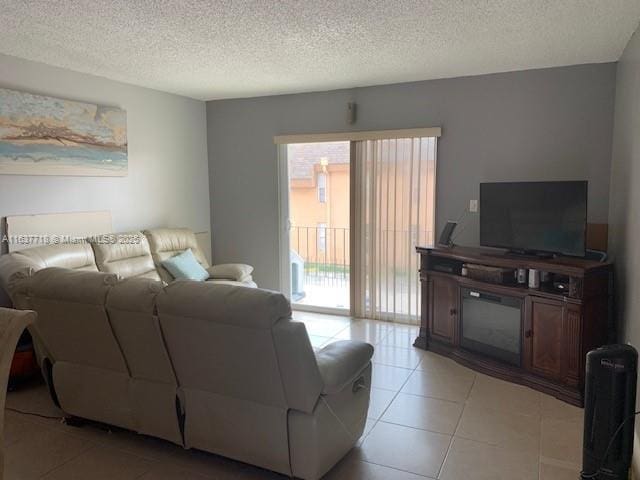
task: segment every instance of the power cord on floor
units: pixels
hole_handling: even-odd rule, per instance
[[[612,436],[610,440],[606,449],[600,465],[598,469],[592,474],[585,474],[581,472],[581,479],[597,479],[600,474],[603,473],[603,469],[610,450],[616,438],[623,428],[628,421],[635,418],[640,412],[640,411],[636,411],[623,420],[618,427]]]
[[[23,415],[32,416],[45,419],[56,420],[62,420],[62,416],[52,416],[38,413],[34,412],[30,412],[10,407],[5,407],[5,411],[9,411]]]

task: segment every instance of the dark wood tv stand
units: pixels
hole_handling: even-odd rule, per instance
[[[420,332],[414,345],[449,357],[477,371],[536,389],[578,406],[583,406],[585,354],[590,350],[607,343],[610,329],[611,280],[612,264],[568,257],[542,258],[519,256],[499,250],[456,246],[449,248],[430,248],[416,247],[421,259],[420,274],[422,298]],[[462,346],[462,308],[461,291],[464,287],[491,294],[522,299],[520,365],[516,366]],[[462,275],[460,268],[463,263],[492,267],[536,269],[570,280],[568,291],[558,291],[550,284],[544,284],[537,290],[513,283],[497,284],[473,279]]]

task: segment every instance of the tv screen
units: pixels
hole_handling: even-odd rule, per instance
[[[587,195],[588,183],[584,181],[569,181],[565,182],[527,182],[505,183],[480,183],[480,243],[484,246],[504,248],[516,251],[549,253],[579,256],[585,256],[587,212]]]

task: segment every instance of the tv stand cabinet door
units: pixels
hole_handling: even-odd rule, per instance
[[[528,297],[526,302],[524,338],[524,365],[527,370],[550,380],[563,381],[563,363],[566,347],[564,339],[564,306],[562,302],[553,300],[534,297]]]
[[[437,340],[453,345],[456,345],[456,336],[458,320],[459,302],[459,291],[457,283],[452,280],[445,278],[433,276],[429,280],[429,325],[430,335]]]

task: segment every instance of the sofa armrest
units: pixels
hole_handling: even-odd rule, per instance
[[[322,394],[330,395],[341,391],[355,380],[367,366],[370,363],[374,350],[373,346],[365,342],[345,340],[331,343],[316,353],[316,358],[321,377],[324,384]]]
[[[253,267],[245,264],[220,264],[211,266],[207,270],[210,279],[218,279],[231,280],[241,282],[251,280],[251,274],[253,271]]]
[[[26,279],[34,272],[41,269],[42,267],[27,257],[22,255],[18,255],[11,253],[0,256],[0,286],[11,299],[13,302],[16,288],[22,280]]]

